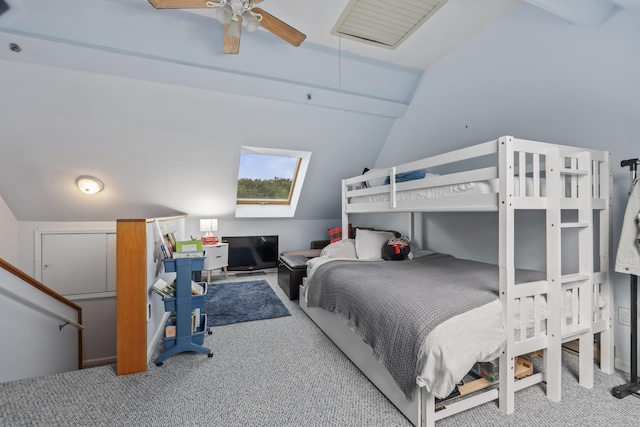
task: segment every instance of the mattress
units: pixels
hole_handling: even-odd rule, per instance
[[[407,200],[417,200],[444,197],[456,195],[473,195],[499,193],[499,179],[488,180],[460,183],[455,184],[406,190],[396,191],[396,200],[400,201]],[[360,203],[372,203],[389,201],[391,195],[387,192],[364,196],[351,197],[349,203],[353,204]],[[529,195],[533,194],[533,180],[530,178],[526,178],[526,194]],[[514,187],[514,195],[519,197],[519,178],[515,176]],[[541,182],[541,195],[544,196],[544,179]],[[429,177],[420,180],[416,180],[411,182],[423,181],[427,184]]]
[[[485,362],[497,359],[503,351],[507,335],[507,331],[502,319],[502,306],[497,298],[496,300],[451,318],[434,328],[420,345],[418,355],[416,384],[425,388],[437,398],[445,398],[453,391],[458,383],[471,369],[476,362]],[[533,298],[527,298],[523,312],[527,336],[531,336],[535,322],[535,311],[543,317],[539,328],[542,334],[546,328],[546,302],[544,298],[538,298],[535,310]],[[312,277],[315,271],[319,266],[334,260],[346,260],[342,258],[329,258],[319,257],[308,261],[308,278]],[[606,300],[600,295],[597,308],[606,306]],[[567,294],[565,306],[571,307],[570,300],[571,296]],[[569,311],[565,313],[570,320],[572,313]],[[520,313],[520,308],[517,304],[515,312]],[[302,296],[306,299],[307,288]],[[515,323],[520,324],[518,315]],[[519,329],[514,333],[519,336]]]

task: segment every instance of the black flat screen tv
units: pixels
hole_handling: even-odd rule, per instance
[[[268,235],[266,236],[232,236],[222,237],[222,243],[229,243],[228,262],[228,270],[233,271],[248,271],[265,269],[277,267],[278,253],[278,235]]]

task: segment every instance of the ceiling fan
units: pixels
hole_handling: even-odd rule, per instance
[[[248,32],[253,32],[261,26],[294,46],[299,46],[307,36],[277,18],[254,5],[264,0],[148,0],[156,9],[215,8],[215,18],[225,25],[222,50],[223,54],[237,54],[239,50],[241,29],[243,22]]]
[[[8,4],[3,0],[0,0],[0,15],[7,11],[9,8]]]

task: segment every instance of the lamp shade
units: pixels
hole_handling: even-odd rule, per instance
[[[217,219],[201,219],[200,222],[200,231],[203,232],[210,232],[217,231]]]
[[[227,4],[226,3],[225,5],[218,7],[215,12],[216,17],[218,21],[225,25],[229,24],[234,13],[233,9],[232,9],[231,5]]]
[[[242,15],[243,21],[246,26],[246,27],[249,32],[253,32],[257,30],[260,24],[260,22],[258,18],[249,11],[245,11]]]

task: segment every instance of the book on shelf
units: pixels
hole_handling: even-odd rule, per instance
[[[191,291],[192,295],[200,295],[204,294],[204,286],[197,282],[193,281],[191,281]]]
[[[191,327],[191,333],[201,332],[202,326],[202,322],[201,309],[197,308],[192,309],[191,322],[190,329]],[[177,318],[175,312],[172,312],[165,327],[165,337],[175,336],[177,328],[176,324]],[[169,335],[170,331],[175,335]]]
[[[172,250],[166,239],[165,239],[161,229],[160,223],[159,223],[158,219],[154,220],[155,227],[158,235],[158,239],[160,246],[160,248],[165,259],[166,258],[172,258]]]
[[[195,250],[193,251],[179,251],[173,252],[173,257],[174,259],[185,258],[201,258],[205,257],[206,253],[205,251],[199,250]]]
[[[174,282],[169,283],[160,278],[158,278],[152,287],[152,290],[164,298],[175,298],[176,295],[175,284]]]
[[[168,259],[173,258],[173,254],[169,247],[162,244],[161,243],[160,247],[162,254],[165,259]]]
[[[175,236],[173,232],[168,232],[166,236],[166,239],[168,243],[171,247],[172,251],[176,251],[176,241]]]
[[[192,326],[191,331],[192,333],[197,332],[198,332],[201,326],[201,316],[200,309],[195,307],[192,311]]]
[[[173,251],[170,244],[167,243],[169,242],[165,242],[165,244],[163,245],[165,252],[166,250],[167,258],[173,258]]]
[[[169,338],[171,337],[175,337],[176,335],[176,325],[167,325],[165,328],[165,337]]]
[[[178,252],[201,251],[202,251],[202,241],[200,240],[192,240],[190,241],[177,241],[176,244],[176,251]]]

